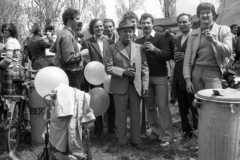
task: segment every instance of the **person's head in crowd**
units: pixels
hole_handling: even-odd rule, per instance
[[[18,37],[18,33],[16,25],[12,23],[5,23],[7,24],[3,24],[2,27],[2,31],[3,35],[5,38],[12,37],[17,39]]]
[[[103,24],[103,22],[99,19],[95,19],[91,20],[91,21],[89,25],[89,30],[90,34],[95,36],[97,37],[101,37],[103,34],[104,29]]]
[[[31,30],[29,31],[35,35],[43,36],[42,29],[38,24],[39,23],[34,23]]]
[[[164,29],[160,26],[154,26],[153,28],[155,32],[162,33],[163,34],[164,33]]]
[[[104,35],[106,35],[111,36],[113,33],[115,28],[115,24],[113,20],[114,19],[107,18],[103,20],[104,30]]]
[[[81,34],[83,23],[82,22],[78,22],[76,28],[74,30],[76,38],[77,36],[78,38]]]
[[[117,33],[118,31],[120,41],[124,44],[129,44],[131,42],[133,34],[135,27],[132,23],[131,21],[124,19],[126,20],[122,20],[119,24],[118,28],[117,29]]]
[[[237,35],[238,33],[238,25],[236,24],[232,24],[230,27],[232,34]]]
[[[216,15],[216,13],[215,8],[213,4],[209,3],[205,2],[207,3],[202,3],[198,5],[197,10],[197,15],[200,21],[200,25],[202,29],[206,29],[211,27],[213,25]]]
[[[7,27],[7,23],[3,23],[5,24],[2,24],[1,29],[2,35],[4,32],[3,33],[4,29],[8,28]]]
[[[167,37],[171,36],[171,32],[172,33],[170,28],[165,28],[164,31],[165,36]]]
[[[183,13],[181,14],[177,17],[177,21],[179,29],[183,34],[185,34],[189,33],[190,29],[191,31],[192,23],[192,18],[190,14]]]
[[[131,21],[135,28],[136,28],[139,21],[139,19],[137,15],[133,12],[131,11],[127,11],[129,12],[126,12],[123,16],[122,20],[127,20]]]
[[[153,16],[152,15],[148,13],[145,13],[141,15],[140,22],[141,28],[144,34],[146,35],[150,35],[152,31],[154,22]]]
[[[53,25],[49,25],[47,26],[46,26],[45,30],[45,34],[53,36],[51,35],[54,35],[54,29],[55,29]]]
[[[67,9],[66,9],[62,15],[63,24],[68,27],[70,27],[73,31],[77,25],[77,23],[78,23],[80,19],[79,15],[79,11],[77,9],[69,8]]]

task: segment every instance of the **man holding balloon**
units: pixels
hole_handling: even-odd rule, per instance
[[[97,62],[103,64],[105,55],[107,50],[108,50],[109,45],[113,44],[114,42],[110,39],[106,38],[103,34],[104,28],[102,20],[98,19],[92,19],[89,25],[89,31],[93,36],[85,41],[83,42],[82,47],[84,49],[88,49],[89,51],[89,57],[90,61],[89,66],[87,65],[84,72],[85,77],[90,84],[90,88],[92,89],[89,93],[97,87],[102,86],[102,84],[105,79],[106,73],[103,73],[99,70],[101,70],[100,64],[96,63]],[[114,127],[115,129],[115,114],[113,97],[110,93],[109,95],[110,99],[110,105],[108,104],[107,114],[108,120],[108,130],[109,134],[114,134],[115,132]],[[94,130],[94,135],[98,137],[102,135],[103,129],[103,119],[101,115],[99,115],[94,122],[95,129]],[[106,106],[104,106],[98,104],[99,109]],[[100,67],[94,67],[94,62],[98,65],[95,65]],[[96,113],[94,112],[95,116],[96,116]]]
[[[131,41],[133,35],[134,27],[132,23],[128,20],[122,20],[119,25],[117,29],[120,39],[120,41],[110,46],[105,58],[105,66],[106,72],[112,76],[109,91],[113,93],[115,105],[116,117],[117,123],[118,141],[121,146],[125,146],[128,142],[127,133],[127,107],[130,106],[130,116],[131,120],[130,127],[130,140],[132,146],[138,149],[143,149],[143,146],[140,145],[141,143],[140,108],[141,96],[148,96],[149,72],[146,57],[142,46],[132,42]]]

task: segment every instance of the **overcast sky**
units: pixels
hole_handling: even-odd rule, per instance
[[[176,5],[177,9],[177,13],[179,14],[184,12],[192,15],[196,14],[196,9],[198,5],[200,2],[200,0],[177,0],[177,4]],[[154,17],[155,18],[163,18],[160,5],[159,0],[145,0],[145,7],[146,12],[151,13]],[[113,0],[104,0],[107,8],[106,13],[107,11],[107,17],[115,20],[115,22],[118,22],[118,20],[115,13],[115,1]],[[144,10],[140,10],[142,11],[136,11],[136,12],[140,18],[141,14],[145,12]],[[207,1],[209,0],[205,0]]]

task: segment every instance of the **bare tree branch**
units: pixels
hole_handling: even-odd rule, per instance
[[[116,13],[119,19],[122,19],[123,15],[128,11],[134,11],[132,12],[139,10],[139,9],[143,9],[144,5],[144,0],[128,0],[128,3],[124,3],[127,1],[123,0],[116,0],[115,3],[116,3],[115,6]]]

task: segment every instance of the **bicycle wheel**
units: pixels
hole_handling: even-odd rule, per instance
[[[19,120],[19,107],[18,103],[14,102],[11,102],[10,107],[8,113],[8,119],[7,136],[7,147],[8,151],[16,151],[18,147],[20,138],[20,129],[18,124]]]
[[[31,141],[31,133],[30,118],[29,105],[27,100],[24,100],[23,105],[23,110],[24,111],[20,112],[20,117],[21,121],[20,126],[20,130],[21,134],[23,133],[24,142],[27,143],[29,143],[30,145]]]

